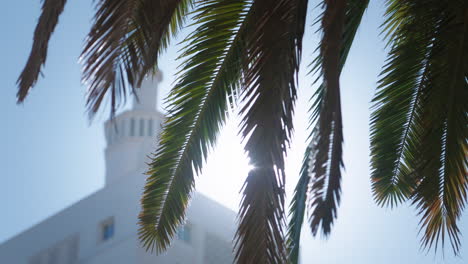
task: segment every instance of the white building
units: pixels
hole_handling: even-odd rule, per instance
[[[146,170],[147,155],[154,149],[155,135],[159,132],[162,116],[156,109],[157,85],[162,79],[161,73],[144,81],[138,95],[139,103],[135,99],[132,109],[116,116],[114,124],[107,120],[105,127],[107,146],[105,151],[106,161],[105,187],[7,241],[0,246],[0,264],[141,264],[158,263],[179,264],[186,263],[213,264],[232,263],[232,241],[235,230],[235,213],[201,194],[195,194],[188,209],[186,224],[179,231],[178,236],[165,254],[157,256],[147,252],[140,246],[137,231],[137,216],[140,210],[139,201],[146,178],[142,173]]]

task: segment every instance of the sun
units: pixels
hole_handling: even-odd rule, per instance
[[[219,135],[216,146],[210,154],[202,172],[196,180],[196,190],[203,193],[235,211],[237,211],[241,196],[240,191],[248,173],[253,167],[249,163],[247,156],[244,151],[240,136],[237,135],[238,128],[236,120],[229,120]]]

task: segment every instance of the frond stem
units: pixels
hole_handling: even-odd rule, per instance
[[[414,98],[411,111],[408,120],[406,124],[405,131],[401,141],[402,143],[398,151],[398,157],[396,160],[396,165],[394,169],[394,173],[393,173],[391,182],[394,187],[397,183],[398,173],[403,157],[403,153],[407,146],[407,140],[409,132],[411,129],[411,124],[413,123],[414,117],[416,114],[417,104],[420,98],[424,82],[427,76],[428,72],[428,64],[429,62],[427,56],[426,59],[426,65],[424,66],[424,70],[419,84],[416,90],[415,98]]]

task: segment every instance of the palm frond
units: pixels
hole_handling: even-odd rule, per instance
[[[309,165],[310,160],[304,160],[303,168],[310,166],[311,185],[309,191],[309,219],[313,235],[317,234],[320,228],[325,236],[329,234],[337,212],[337,207],[340,201],[341,189],[340,184],[341,180],[342,156],[342,143],[343,139],[341,109],[339,78],[363,15],[368,5],[368,1],[361,1],[349,0],[347,1],[323,1],[324,11],[321,18],[323,36],[320,48],[320,53],[314,62],[312,71],[320,70],[324,80],[313,96],[313,104],[311,108],[311,124],[315,124],[310,137],[311,139],[306,155],[310,157],[312,164]]]
[[[299,259],[300,239],[301,234],[302,226],[304,219],[307,197],[308,186],[310,181],[310,155],[311,151],[308,147],[305,152],[304,160],[301,169],[300,173],[300,177],[295,189],[293,197],[290,205],[289,214],[290,219],[288,226],[288,238],[287,243],[289,255],[289,263],[294,264],[299,263]]]
[[[246,37],[248,54],[245,72],[244,94],[242,100],[244,105],[241,111],[242,118],[241,133],[246,142],[245,148],[254,167],[250,172],[243,187],[243,194],[239,216],[239,226],[236,236],[236,251],[235,258],[237,263],[285,263],[287,259],[283,228],[285,224],[284,203],[284,185],[285,181],[284,160],[293,127],[292,118],[296,94],[296,75],[298,70],[301,51],[302,36],[305,22],[305,12],[301,9],[307,2],[299,0],[280,1],[258,0],[253,3],[251,9],[253,22]]]
[[[142,39],[142,43],[137,46],[143,46],[142,51],[143,64],[140,73],[136,75],[135,84],[140,86],[145,74],[153,69],[157,62],[159,56],[168,46],[172,37],[175,36],[184,25],[186,20],[195,0],[160,0],[156,1],[150,0],[143,1],[135,16],[136,29],[129,39],[137,40]]]
[[[41,72],[41,68],[45,65],[48,49],[48,44],[51,36],[58,22],[60,14],[63,12],[66,0],[42,0],[42,12],[34,33],[33,43],[29,57],[27,62],[17,81],[18,86],[17,99],[18,103],[23,102],[31,88],[36,84],[38,77]]]
[[[435,10],[430,11],[420,6],[424,4],[411,4],[406,1],[394,1],[389,3],[387,13],[388,17],[384,25],[387,30],[393,30],[388,33],[390,41],[397,43],[390,51],[374,100],[373,112],[371,116],[371,146],[372,186],[375,200],[381,205],[388,205],[392,207],[405,200],[410,196],[414,187],[404,159],[404,154],[410,143],[411,130],[417,114],[417,106],[421,97],[422,88],[427,72],[426,68],[432,47],[437,16],[434,15]]]
[[[142,211],[139,217],[139,236],[145,248],[162,252],[169,246],[177,227],[183,222],[186,210],[194,185],[194,170],[200,173],[209,151],[215,143],[220,128],[224,123],[230,102],[237,92],[241,75],[243,51],[243,37],[247,14],[246,9],[249,1],[229,0],[209,0],[200,2],[194,14],[196,30],[184,40],[185,46],[181,56],[185,59],[182,63],[176,84],[167,98],[169,109],[157,150],[150,165],[149,174],[142,199]]]
[[[97,112],[106,95],[110,97],[111,103],[111,114],[115,113],[117,107],[124,101],[130,86],[132,90],[140,85],[144,75],[156,67],[158,54],[166,47],[171,33],[175,33],[177,28],[183,24],[183,17],[188,12],[189,0],[162,0],[158,1],[140,0],[102,0],[97,3],[97,10],[94,23],[88,36],[82,54],[82,58],[84,63],[82,80],[88,85],[87,106],[90,118]]]
[[[428,249],[435,245],[436,251],[439,244],[443,247],[447,235],[455,253],[459,253],[460,241],[457,223],[466,201],[468,174],[468,125],[468,104],[466,100],[468,93],[468,7],[455,1],[392,1],[387,2],[387,20],[385,26],[391,47],[388,62],[382,73],[383,77],[375,98],[375,108],[372,117],[372,137],[371,144],[373,173],[372,177],[375,197],[378,203],[392,206],[401,201],[410,198],[416,206],[421,217],[422,247]]]
[[[456,2],[434,2],[439,19],[435,31],[434,42],[427,67],[427,74],[423,82],[423,99],[416,129],[414,142],[409,150],[405,153],[411,169],[416,176],[417,185],[412,196],[413,202],[416,206],[421,217],[422,247],[429,249],[434,246],[436,252],[439,244],[444,247],[446,235],[455,254],[459,254],[460,246],[460,231],[457,223],[465,206],[468,189],[468,104],[466,99],[468,95],[468,5]]]
[[[83,73],[83,82],[89,86],[88,90],[87,103],[88,110],[91,116],[97,112],[109,89],[111,89],[111,113],[114,113],[117,106],[121,99],[126,97],[126,70],[130,75],[137,71],[138,63],[131,65],[137,58],[129,58],[130,56],[137,57],[136,54],[127,52],[124,44],[129,33],[131,21],[133,20],[133,15],[138,6],[138,0],[132,0],[128,1],[124,0],[102,0],[97,3],[96,12],[93,25],[88,35],[81,57],[84,62]],[[127,77],[130,81],[132,76]]]

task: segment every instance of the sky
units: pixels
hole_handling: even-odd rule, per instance
[[[93,15],[92,0],[69,1],[50,44],[46,66],[41,77],[24,104],[17,105],[15,101],[16,80],[29,54],[35,24],[40,13],[40,1],[15,0],[3,3],[3,14],[0,18],[2,37],[0,44],[0,82],[1,86],[0,109],[2,116],[0,134],[0,166],[2,170],[0,189],[0,243],[6,240],[103,187],[104,183],[104,146],[103,123],[109,115],[104,111],[90,124],[84,109],[86,87],[80,83],[80,66],[78,58]],[[382,0],[372,1],[364,17],[341,78],[344,125],[344,154],[345,168],[342,185],[343,195],[336,223],[329,238],[312,237],[306,225],[303,232],[301,249],[303,263],[339,264],[344,263],[448,263],[452,264],[464,263],[468,257],[468,214],[464,212],[461,219],[462,247],[460,256],[455,258],[448,246],[443,254],[423,251],[419,249],[418,220],[414,208],[407,203],[395,209],[381,208],[373,203],[369,175],[369,117],[371,101],[386,54],[379,27],[383,20],[384,5]],[[227,123],[221,134],[218,142],[196,184],[197,190],[236,211],[240,200],[239,192],[248,170],[248,163],[237,133],[237,120],[233,119]],[[287,193],[290,198],[298,177],[307,135],[308,100],[316,87],[312,85],[312,77],[305,74],[319,37],[312,26],[313,19],[318,13],[315,1],[310,1],[308,31],[304,38],[303,65],[300,73],[299,94],[295,117],[295,136],[287,161]],[[159,66],[164,73],[160,94],[167,94],[174,80],[178,47],[174,45],[161,58]]]

